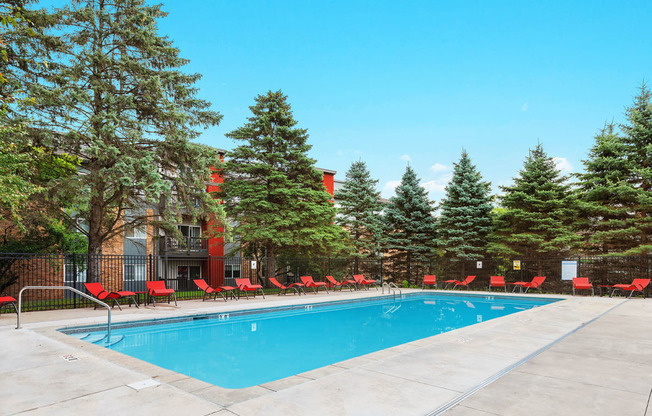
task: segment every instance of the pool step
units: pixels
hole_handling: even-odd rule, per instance
[[[81,339],[85,341],[92,343],[98,343],[105,339],[106,337],[106,333],[99,333],[101,334],[96,333],[92,333]]]
[[[107,343],[102,346],[106,347],[109,347],[114,345],[122,341],[126,337],[123,335],[119,335],[121,336],[112,336],[110,340],[106,342]]]

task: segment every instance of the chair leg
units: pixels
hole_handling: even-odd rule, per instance
[[[135,308],[139,308],[139,305],[135,298],[132,296],[127,297],[132,300],[133,300],[134,304],[137,307]],[[131,301],[129,305],[130,307],[131,305]]]
[[[224,300],[226,303],[227,301],[226,297],[222,293],[220,290],[220,292],[216,292],[215,299],[216,301],[216,296],[219,294]]]
[[[176,295],[174,292],[171,296],[175,297],[174,298],[175,304],[175,306],[178,306],[177,302]]]

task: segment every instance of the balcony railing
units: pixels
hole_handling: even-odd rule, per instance
[[[162,242],[160,249],[161,253],[173,254],[176,255],[203,256],[208,256],[208,239],[200,237],[184,237],[181,239],[177,239],[169,237],[164,237],[161,242]]]

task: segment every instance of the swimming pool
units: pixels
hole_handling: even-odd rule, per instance
[[[111,341],[104,344],[111,349],[157,365],[222,387],[235,389],[257,385],[294,375],[351,358],[553,302],[559,299],[467,295],[462,296],[434,293],[419,294],[343,302],[335,302],[260,310],[200,315],[164,321],[147,321],[115,326]],[[101,340],[104,332],[95,333],[86,328],[75,328],[62,331],[90,342]]]

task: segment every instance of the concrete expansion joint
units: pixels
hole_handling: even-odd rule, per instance
[[[554,346],[576,332],[606,315],[627,302],[627,298],[592,319],[580,325],[548,344],[529,355],[502,370],[475,386],[431,412],[427,413],[426,416],[438,416],[460,404],[463,401],[485,387],[501,378],[507,374],[513,371],[518,367]]]

